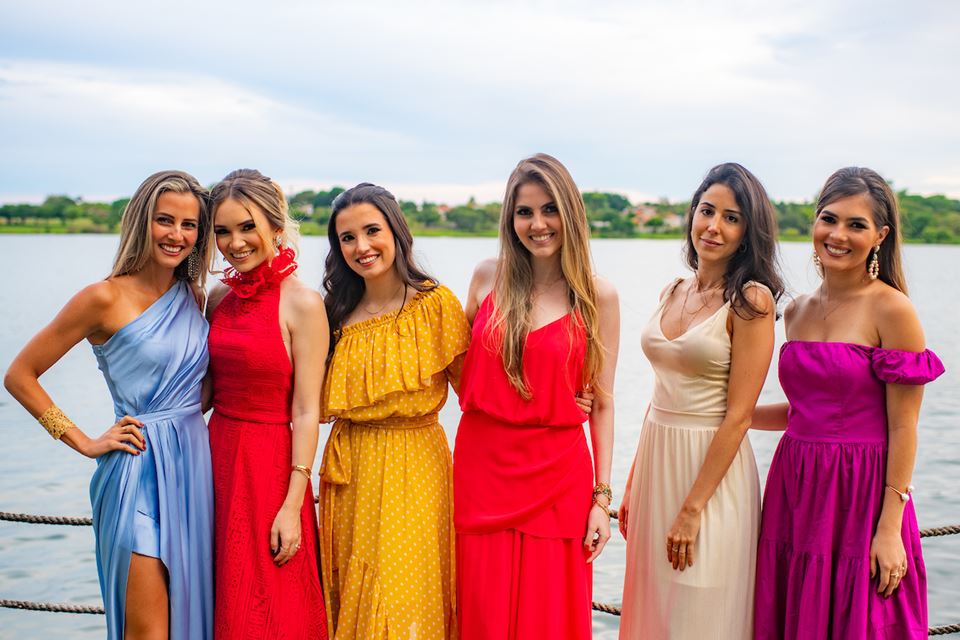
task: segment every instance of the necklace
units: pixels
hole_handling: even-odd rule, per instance
[[[695,275],[694,282],[689,285],[686,292],[681,306],[680,321],[682,329],[681,335],[685,334],[694,320],[698,315],[709,303],[705,293],[713,290],[722,288],[723,284],[714,285],[701,289],[699,278]],[[689,319],[684,324],[684,317],[687,313],[687,305],[691,292],[695,287],[701,301],[701,305],[690,313]]]
[[[834,305],[832,309],[827,310],[827,303],[824,302],[824,295],[823,286],[818,288],[818,303],[820,310],[821,319],[824,323],[830,315],[850,301],[854,296],[848,296]]]
[[[532,286],[533,294],[534,296],[538,296],[543,294],[550,290],[554,286],[561,281],[565,279],[562,273],[554,279],[544,284],[540,285],[539,291],[536,281]]]
[[[538,290],[535,283],[532,289],[531,302],[533,306],[543,308],[540,302],[541,297],[548,293],[555,285],[562,281],[566,282],[562,274],[555,279],[545,284]]]
[[[397,298],[399,293],[405,288],[405,283],[401,282],[400,286],[394,294],[389,298],[377,309],[371,309],[365,306],[361,306],[361,310],[370,316],[375,316],[381,313]]]

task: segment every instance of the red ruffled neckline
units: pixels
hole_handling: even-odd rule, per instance
[[[221,282],[231,287],[239,298],[250,298],[266,285],[280,282],[298,268],[293,250],[288,247],[281,247],[278,253],[269,263],[265,261],[256,267],[247,272],[240,272],[232,267],[226,267]]]

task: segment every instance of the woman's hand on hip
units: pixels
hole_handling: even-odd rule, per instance
[[[88,438],[83,445],[77,447],[80,452],[90,458],[96,458],[112,451],[119,450],[134,455],[138,455],[146,449],[145,437],[139,429],[145,425],[140,421],[128,415],[119,420],[100,436],[94,439]]]

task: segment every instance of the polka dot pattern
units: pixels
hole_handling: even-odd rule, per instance
[[[457,637],[451,455],[444,431],[434,416],[446,401],[448,381],[458,384],[463,357],[469,343],[469,327],[458,299],[443,285],[418,295],[401,311],[345,327],[328,368],[323,397],[324,415],[341,419],[328,442],[321,471],[321,553],[328,610],[336,639],[448,639]]]

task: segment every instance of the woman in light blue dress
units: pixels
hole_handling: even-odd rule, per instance
[[[197,301],[210,255],[210,222],[205,191],[191,175],[173,170],[152,175],[139,187],[124,212],[118,253],[110,277],[84,288],[69,301],[60,313],[26,345],[10,366],[4,381],[8,390],[55,437],[98,463],[90,487],[99,579],[107,617],[108,639],[158,637],[191,640],[212,637],[213,598],[212,565],[213,503],[208,435],[201,411],[201,384],[207,368],[207,326]],[[78,342],[89,340],[113,398],[117,422],[98,438],[89,437],[54,404],[37,379]]]

